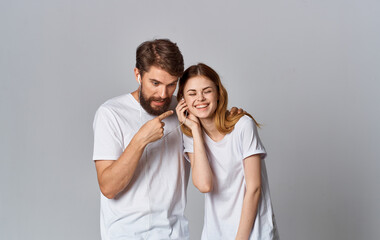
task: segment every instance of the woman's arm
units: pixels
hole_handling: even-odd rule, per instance
[[[192,180],[194,185],[200,192],[205,193],[212,191],[213,187],[213,175],[206,153],[201,125],[200,124],[198,118],[190,113],[187,117],[185,112],[188,108],[184,100],[181,100],[178,104],[176,108],[177,115],[180,122],[181,122],[191,129],[193,137],[193,153],[187,153],[190,159],[191,166],[192,170]]]
[[[236,236],[236,240],[245,239],[249,239],[254,223],[257,214],[258,208],[258,204],[260,199],[261,191],[261,158],[259,154],[250,156],[244,159],[244,167],[246,187],[246,191],[244,197],[243,204],[239,226],[238,231]]]
[[[192,170],[192,180],[195,187],[197,187],[200,192],[205,193],[212,191],[213,187],[213,175],[206,153],[201,128],[197,129],[192,129],[193,139],[193,143],[194,153],[187,153],[190,159]]]

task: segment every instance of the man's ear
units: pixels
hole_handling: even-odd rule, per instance
[[[134,72],[135,78],[139,85],[141,85],[141,76],[140,72],[138,68],[134,68]]]

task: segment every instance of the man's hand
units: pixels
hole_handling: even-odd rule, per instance
[[[155,141],[159,139],[163,136],[164,128],[164,123],[161,121],[173,114],[173,111],[168,111],[145,123],[135,135],[122,154],[116,161],[110,160],[97,160],[96,163],[97,174],[100,188],[104,196],[111,199],[128,186],[135,172],[140,159],[147,144]]]
[[[232,107],[230,111],[229,110],[229,115],[227,116],[232,117],[238,114],[245,113],[246,113],[242,108]]]
[[[146,144],[150,143],[162,138],[164,134],[164,127],[165,123],[161,121],[173,114],[173,110],[170,110],[149,121],[144,124],[140,129],[138,133],[143,142]]]

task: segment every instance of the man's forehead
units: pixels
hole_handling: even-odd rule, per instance
[[[163,69],[155,66],[151,66],[149,70],[146,73],[146,77],[147,75],[148,79],[157,81],[165,83],[173,83],[178,81],[178,77],[172,75]]]
[[[158,66],[153,65],[151,66],[147,69],[146,73],[151,74],[158,74],[162,75],[171,76],[173,78],[178,78],[178,76],[174,76],[169,73],[169,72],[162,68]]]

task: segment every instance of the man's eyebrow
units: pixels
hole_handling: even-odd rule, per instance
[[[148,79],[152,82],[155,81],[153,82],[158,82],[162,84],[162,82],[156,79],[150,78]],[[167,85],[178,83],[177,82],[178,80],[177,79],[172,82]]]
[[[209,88],[213,88],[210,86],[204,88],[201,90],[205,90]],[[194,89],[191,89],[187,90],[187,92],[192,91],[197,91]]]
[[[169,84],[174,84],[178,82],[178,79],[175,80],[171,83]]]
[[[161,83],[159,80],[153,79],[151,78],[148,80],[157,82]]]

